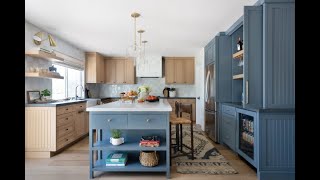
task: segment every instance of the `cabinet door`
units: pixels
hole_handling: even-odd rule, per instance
[[[75,137],[77,138],[83,135],[84,133],[85,135],[86,130],[85,128],[86,124],[85,119],[86,121],[86,114],[85,110],[81,110],[73,112],[76,114],[74,114],[75,118],[74,120],[75,126]]]
[[[190,59],[185,60],[184,64],[185,66],[185,82],[183,83],[188,84],[194,84],[194,68],[195,70],[194,62],[194,58]]]
[[[96,62],[97,60],[96,65],[97,83],[104,83],[105,75],[104,63],[104,59],[103,56],[98,53],[96,53]]]
[[[170,84],[174,83],[175,79],[175,63],[174,59],[168,58],[166,58],[165,61],[165,80],[166,84]]]
[[[129,84],[134,84],[135,82],[134,64],[133,60],[129,59],[126,59],[125,62],[125,79],[124,83]]]
[[[227,114],[223,113],[222,116],[222,139],[223,143],[224,143],[229,146],[232,150],[236,151],[236,118]]]
[[[86,77],[85,76],[86,80],[86,83],[96,83],[96,70],[97,64],[96,66],[96,61],[95,57],[96,57],[95,53],[86,53],[86,67],[85,71]]]
[[[105,60],[105,83],[114,84],[116,83],[116,60]]]
[[[248,105],[256,107],[262,107],[263,97],[263,77],[262,79],[263,69],[262,48],[263,44],[262,39],[263,29],[263,15],[261,6],[244,6],[244,21],[243,25],[244,41],[244,58],[244,86],[243,91],[244,89],[244,94],[245,106]]]
[[[125,68],[124,70],[125,64],[125,60],[119,59],[120,60],[116,60],[116,69],[115,67],[116,71],[116,83],[119,84],[123,84],[125,81]]]
[[[185,64],[185,60],[181,59],[176,59],[173,61],[175,61],[174,63],[175,67],[174,65],[175,69],[174,67],[175,73],[175,79],[174,83],[179,84],[185,84],[185,69],[186,71]]]

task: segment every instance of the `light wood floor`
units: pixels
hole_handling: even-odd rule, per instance
[[[89,159],[88,150],[88,137],[87,137],[59,154],[49,159],[25,159],[25,179],[28,180],[87,180],[89,176],[88,157]],[[257,178],[256,172],[244,162],[235,154],[227,148],[221,145],[213,143],[218,150],[231,164],[240,174],[228,175],[217,175],[195,174],[180,174],[176,172],[175,166],[171,166],[171,179],[184,180],[208,180],[206,179],[215,180],[256,180]],[[95,180],[111,180],[115,179],[120,180],[162,180],[166,179],[165,173],[122,173],[97,173]]]

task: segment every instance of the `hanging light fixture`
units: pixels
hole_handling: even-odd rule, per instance
[[[145,59],[146,59],[145,52],[145,46],[148,41],[144,40],[143,42],[142,40],[143,46],[143,56],[142,54],[143,63],[146,64]]]
[[[140,17],[140,14],[136,12],[133,12],[131,15],[131,16],[134,20],[134,41],[133,45],[129,46],[129,48],[127,48],[127,57],[130,57],[134,59],[134,64],[135,66],[135,61],[136,59],[139,55],[140,50],[140,46],[137,45],[136,38],[136,31],[137,33],[136,26],[136,18]]]

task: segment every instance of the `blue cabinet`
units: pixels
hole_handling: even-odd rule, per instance
[[[263,76],[263,98],[263,108],[295,108],[295,7],[294,3],[265,3],[263,6],[263,19],[264,23],[263,28],[263,69],[264,67]]]
[[[215,54],[214,56],[215,50],[214,52],[215,46],[215,39],[212,39],[205,47],[205,65],[207,65],[214,62],[214,58]]]
[[[236,151],[236,112],[235,107],[224,105],[222,105],[222,121],[221,119],[222,125],[222,137],[221,139],[222,143],[223,143],[229,146],[229,148],[233,150],[234,151]]]
[[[89,139],[89,155],[90,163],[89,178],[92,179],[95,171],[118,172],[165,172],[168,179],[170,179],[170,161],[169,112],[114,112],[106,111],[104,112],[90,112]],[[146,167],[141,165],[139,161],[139,155],[140,151],[157,151],[160,160],[157,166],[153,167]],[[108,155],[114,152],[124,152],[128,153],[128,160],[125,166],[106,166],[105,160]],[[160,147],[140,147],[139,144],[141,136],[153,136],[155,135],[160,138]],[[118,146],[110,145],[111,129],[121,129],[125,143]]]

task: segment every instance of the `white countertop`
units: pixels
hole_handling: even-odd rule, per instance
[[[110,111],[115,111],[119,112],[124,111],[129,112],[127,111],[138,112],[157,111],[165,112],[170,111],[172,111],[172,108],[166,99],[161,99],[157,102],[145,102],[141,103],[135,102],[131,104],[118,101],[113,102],[105,104],[94,106],[93,106],[86,108],[86,111],[93,111],[97,112]]]

